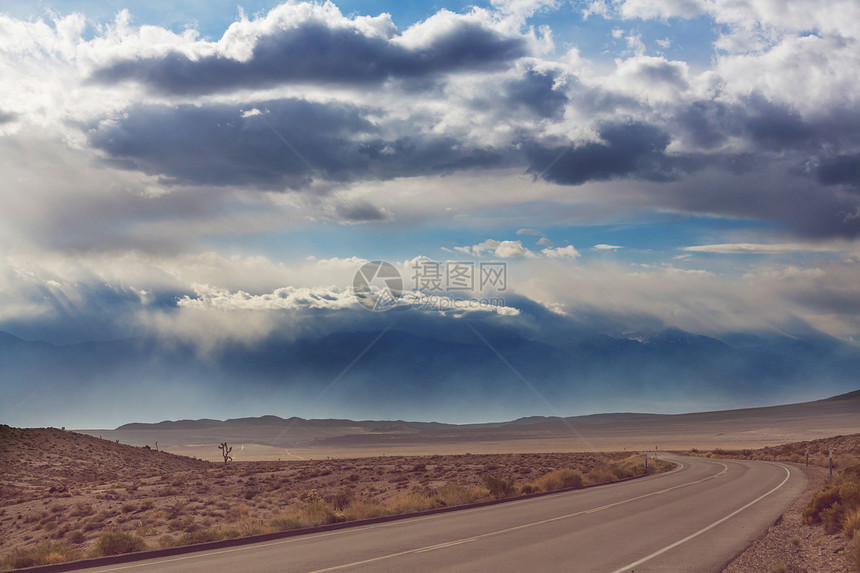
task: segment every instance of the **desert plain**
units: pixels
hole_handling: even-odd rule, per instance
[[[309,420],[271,416],[228,420],[183,420],[148,424],[132,423],[113,430],[23,429],[0,425],[0,570],[150,549],[156,549],[465,504],[492,499],[601,483],[672,469],[672,464],[654,459],[655,450],[802,463],[804,449],[812,450],[812,464],[824,464],[831,448],[838,467],[856,465],[860,452],[860,391],[819,401],[762,408],[676,415],[610,414],[568,418],[527,418],[503,423],[463,425],[397,421]],[[219,445],[228,443],[230,460],[226,463]]]

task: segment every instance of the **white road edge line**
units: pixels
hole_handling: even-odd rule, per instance
[[[781,483],[771,490],[724,517],[700,530],[657,551],[641,559],[615,570],[611,573],[624,573],[630,571],[636,567],[677,547],[693,539],[717,526],[738,514],[778,490],[788,481],[791,476],[790,470],[785,466],[781,464],[776,464],[786,471],[786,476]]]

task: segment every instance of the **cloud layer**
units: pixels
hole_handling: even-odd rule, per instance
[[[452,324],[500,325],[533,342],[567,320],[604,337],[648,336],[671,327],[728,339],[741,333],[814,339],[834,337],[851,346],[860,337],[860,248],[860,10],[856,2],[792,0],[783,7],[755,0],[622,0],[575,8],[559,2],[515,0],[457,13],[442,8],[415,22],[396,22],[390,14],[346,13],[333,3],[290,1],[205,37],[193,29],[178,31],[156,23],[134,24],[132,8],[103,23],[75,13],[25,19],[0,14],[0,170],[5,176],[0,205],[0,331],[60,343],[140,338],[212,355],[233,344],[252,349],[271,340],[307,341],[344,332],[379,332],[389,320],[365,311],[349,290],[356,269],[370,260],[389,259],[408,281],[418,260],[504,263],[510,279],[505,293],[409,291],[388,317],[406,316],[442,337]],[[680,20],[707,25],[714,36],[705,47],[672,33]],[[599,51],[568,31],[586,25],[600,41]],[[685,56],[687,47],[709,55],[700,62]],[[473,298],[494,298],[475,307],[461,304]]]

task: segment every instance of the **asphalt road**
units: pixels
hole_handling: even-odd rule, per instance
[[[802,470],[777,463],[666,457],[682,463],[681,469],[665,474],[611,485],[485,507],[290,538],[255,544],[97,568],[87,571],[110,571],[192,573],[236,572],[415,571],[499,572],[504,571],[698,572],[718,571],[777,519],[804,488],[807,480]]]

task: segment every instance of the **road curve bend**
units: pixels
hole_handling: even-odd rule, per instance
[[[466,572],[537,571],[640,573],[649,571],[696,572],[721,571],[724,566],[767,529],[805,488],[807,476],[798,468],[778,463],[690,458],[663,454],[663,458],[678,462],[678,470],[632,481],[484,507],[306,535],[242,546],[86,569],[93,572],[164,573],[211,573],[220,571],[317,573],[338,571],[361,572],[443,571]]]

